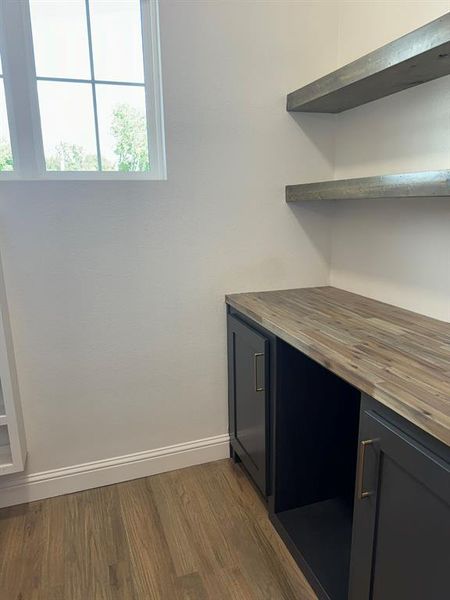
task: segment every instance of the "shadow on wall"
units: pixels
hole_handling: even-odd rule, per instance
[[[450,319],[450,203],[448,198],[406,199],[352,200],[339,202],[339,209],[334,212],[332,236],[332,284],[350,289],[357,284],[383,292],[390,290],[389,294],[402,294],[405,299],[400,304],[413,310],[423,309],[427,315],[431,312],[423,303],[427,297],[435,309],[437,318]]]
[[[305,175],[304,164],[301,174],[296,181],[285,181],[286,185],[315,182],[326,179],[323,175],[323,162],[333,166],[335,149],[334,142],[336,123],[335,115],[301,113],[291,112],[289,115],[302,132],[320,154],[323,159],[321,163],[314,162],[319,166],[312,165]],[[329,201],[320,202],[305,202],[289,203],[287,206],[297,221],[299,226],[319,255],[329,266],[331,262],[331,234],[332,220],[336,211],[336,203]],[[330,145],[330,133],[334,141]],[[298,158],[305,160],[303,156]],[[332,178],[331,174],[328,179]]]
[[[334,168],[335,156],[336,115],[322,114],[300,113],[292,112],[288,114],[302,131],[303,133],[314,146],[326,162]],[[323,177],[320,172],[315,173],[313,169],[308,175],[308,180],[287,182],[287,184],[306,183],[322,180]],[[332,140],[332,144],[330,144],[330,133]]]
[[[329,201],[320,201],[318,202],[305,202],[289,203],[286,207],[290,210],[297,221],[301,231],[303,232],[322,259],[329,265],[331,264],[331,253],[332,247],[331,243],[332,235],[332,223],[336,210],[333,202]]]
[[[403,172],[423,171],[450,168],[450,76],[449,76],[376,101],[336,116],[335,143],[336,150],[335,161],[335,178],[358,177]]]

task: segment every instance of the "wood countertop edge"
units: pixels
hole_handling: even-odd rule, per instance
[[[319,347],[314,341],[309,339],[306,333],[300,338],[293,336],[268,318],[260,315],[244,306],[234,299],[246,294],[227,294],[224,302],[285,342],[292,346],[352,385],[359,390],[367,394],[382,404],[446,445],[450,447],[450,422],[448,427],[433,419],[433,413],[428,407],[422,411],[409,403],[399,395],[394,395],[391,391],[383,390],[383,380],[375,381],[365,378],[363,373],[357,367],[351,368],[343,364],[336,364],[335,359],[327,355],[326,346]],[[417,397],[416,401],[421,404],[421,400]],[[410,392],[405,391],[405,396]]]

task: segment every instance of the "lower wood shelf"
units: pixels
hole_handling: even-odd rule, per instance
[[[275,526],[301,564],[305,563],[314,574],[329,597],[335,600],[346,600],[348,596],[348,586],[352,529],[352,510],[351,503],[344,498],[338,497],[275,514]]]
[[[450,197],[450,170],[440,170],[436,171],[430,171],[349,179],[336,180],[286,186],[286,201],[291,202],[320,200],[363,199],[433,197]]]

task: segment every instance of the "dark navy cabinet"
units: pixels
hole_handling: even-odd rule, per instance
[[[234,458],[241,461],[254,482],[264,496],[268,494],[269,448],[269,358],[270,346],[269,339],[237,317],[229,314],[228,319],[228,362],[229,384],[229,427],[231,450]]]
[[[450,595],[450,450],[419,431],[406,431],[399,423],[393,424],[382,408],[377,410],[376,402],[367,399],[363,404],[360,423],[358,471],[355,500],[349,600],[440,600]]]

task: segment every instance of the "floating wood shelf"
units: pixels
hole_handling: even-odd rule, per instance
[[[301,112],[338,113],[432,80],[450,74],[450,12],[443,16],[408,34],[317,80],[287,95],[287,110]]]
[[[438,171],[431,171],[360,178],[326,181],[321,182],[286,186],[286,202],[320,200],[362,199],[433,197],[443,197],[450,196],[450,170],[442,170]]]

